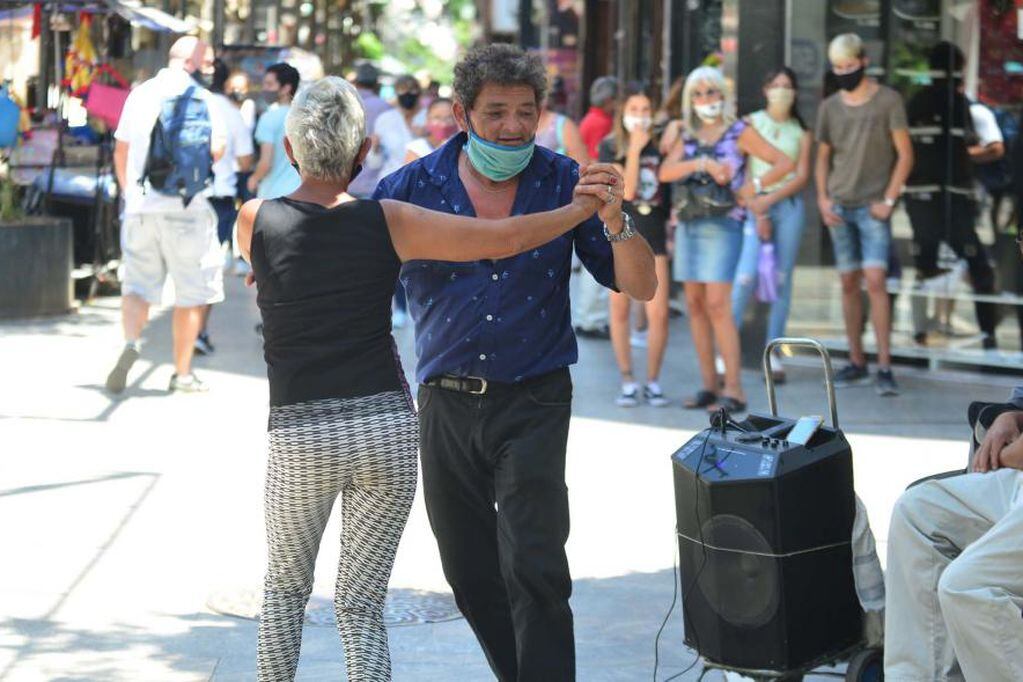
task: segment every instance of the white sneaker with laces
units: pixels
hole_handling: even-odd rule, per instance
[[[623,384],[620,395],[615,400],[616,405],[620,407],[635,407],[639,405],[639,388],[635,382]]]
[[[653,407],[664,407],[670,404],[670,400],[666,398],[657,382],[649,382],[644,387],[643,392],[643,396],[647,403]]]

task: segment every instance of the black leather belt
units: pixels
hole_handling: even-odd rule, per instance
[[[488,388],[488,383],[486,379],[477,377],[459,377],[447,375],[430,378],[425,383],[426,385],[453,391],[475,395],[482,395],[486,393]]]

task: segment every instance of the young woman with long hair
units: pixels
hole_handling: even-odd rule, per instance
[[[668,404],[660,386],[659,377],[667,343],[669,318],[668,301],[670,284],[669,263],[666,248],[666,225],[669,213],[669,188],[658,180],[658,174],[662,158],[653,129],[653,101],[638,84],[627,87],[617,109],[613,131],[599,146],[599,161],[617,164],[624,179],[623,208],[632,218],[640,234],[646,239],[654,253],[658,285],[654,298],[644,304],[647,321],[647,351],[646,380],[641,393],[633,372],[630,338],[630,321],[631,300],[626,294],[611,292],[610,297],[610,330],[612,345],[621,375],[622,387],[616,402],[621,407],[634,407],[642,400],[657,408]]]
[[[796,169],[780,181],[770,185],[763,184],[763,178],[771,169],[770,165],[756,157],[750,159],[748,177],[756,196],[749,201],[741,254],[733,286],[732,305],[737,328],[741,328],[745,310],[756,286],[759,252],[763,243],[772,243],[776,260],[777,298],[772,302],[766,334],[767,341],[784,336],[791,303],[794,269],[805,224],[805,210],[802,192],[808,184],[811,172],[810,161],[813,138],[798,111],[798,81],[795,73],[788,66],[772,71],[764,81],[765,108],[750,115],[748,119],[753,128],[773,146],[779,149],[796,164]],[[776,353],[771,356],[771,370],[776,382],[784,382],[785,376],[780,356]]]

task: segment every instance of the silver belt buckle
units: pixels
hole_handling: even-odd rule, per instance
[[[481,385],[480,389],[477,391],[469,391],[470,394],[475,395],[482,395],[487,392],[488,384],[487,380],[483,378],[477,377],[469,377],[472,379],[480,381]]]

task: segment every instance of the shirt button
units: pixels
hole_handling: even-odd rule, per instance
[[[492,280],[496,281],[499,279],[499,275],[497,273],[493,273],[495,274],[492,274]]]
[[[481,354],[480,353],[479,358],[481,361],[485,361],[487,357],[485,354]]]
[[[486,316],[486,320],[489,321],[493,321],[493,316],[489,314]]]

